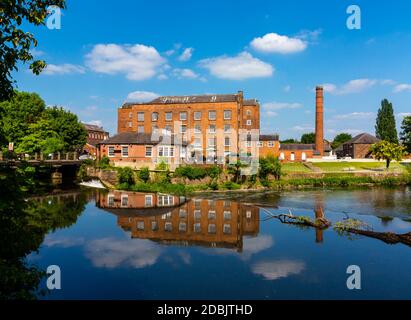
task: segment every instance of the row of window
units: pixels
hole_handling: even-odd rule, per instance
[[[195,126],[194,124],[194,133],[200,133],[202,132],[202,128],[200,124],[196,124]],[[211,133],[215,133],[217,129],[216,130],[216,125],[212,124],[208,126],[208,132]],[[137,127],[137,132],[140,133],[144,133],[145,131],[145,126],[141,124],[140,123]],[[231,125],[229,124],[225,124],[224,127],[224,132],[226,133],[230,133],[231,131]],[[183,133],[187,132],[187,125],[180,125],[180,132]],[[171,125],[166,125],[164,129],[169,132],[173,132],[173,126]],[[159,127],[157,125],[153,125],[152,128],[152,132],[157,132],[159,131]],[[252,125],[252,120],[247,120],[246,123],[247,127]],[[128,121],[128,127],[132,129],[133,125],[132,121]]]
[[[209,234],[215,234],[217,230],[217,228],[215,224],[208,224],[207,230]],[[187,230],[187,223],[183,222],[180,222],[178,228],[179,232],[186,232]],[[144,231],[145,229],[145,222],[143,221],[138,221],[136,227],[138,231]],[[231,234],[231,225],[229,224],[224,224],[223,227],[223,233],[226,234]],[[173,226],[171,222],[166,222],[164,225],[164,231],[171,232],[173,228]],[[193,232],[198,233],[202,232],[201,231],[201,224],[196,222],[193,226]],[[151,221],[151,230],[154,231],[158,231],[159,229],[159,225],[157,221]]]
[[[104,140],[108,138],[107,135],[100,134],[96,133],[89,133],[88,136],[90,139],[99,139],[103,140],[104,138]]]
[[[213,110],[209,111],[208,112],[208,120],[209,120],[213,121],[217,119],[217,111]],[[232,118],[232,111],[230,110],[224,110],[223,115],[223,119],[226,120],[231,120]],[[194,121],[198,121],[202,120],[202,116],[203,112],[199,111],[195,111],[193,114]],[[186,121],[189,114],[185,111],[183,111],[179,113],[179,117],[180,121]],[[144,122],[145,120],[145,112],[137,112],[137,121],[140,122]],[[155,122],[160,120],[159,119],[159,114],[158,112],[155,112],[151,113],[151,121]],[[165,112],[165,121],[172,121],[173,119],[173,112]],[[134,113],[130,112],[129,113],[129,118],[132,119]]]
[[[170,195],[163,195],[159,194],[157,197],[157,205],[160,207],[174,206],[174,197]],[[145,195],[145,206],[147,207],[151,207],[154,205],[153,202],[153,195]],[[123,194],[125,195],[121,195],[121,206],[126,208],[129,204],[129,199],[127,194]],[[114,206],[115,196],[113,195],[108,195],[108,204],[109,208]]]

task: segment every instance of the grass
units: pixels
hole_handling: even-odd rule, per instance
[[[312,171],[302,163],[296,162],[294,163],[283,163],[281,169],[283,173],[311,173]]]
[[[315,162],[311,164],[325,172],[336,172],[343,171],[350,168],[355,169],[352,171],[369,170],[374,171],[385,170],[385,163],[381,162]],[[404,172],[406,171],[404,167],[399,163],[391,163],[389,171],[391,172],[395,171]]]

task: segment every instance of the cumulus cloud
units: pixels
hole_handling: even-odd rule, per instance
[[[276,280],[290,276],[300,274],[305,268],[305,263],[301,261],[295,260],[275,260],[271,261],[264,261],[256,263],[252,266],[252,273],[262,276],[267,280],[272,280],[270,281]]]
[[[272,76],[274,72],[273,66],[258,59],[253,57],[249,52],[243,52],[234,57],[224,56],[201,60],[199,65],[209,70],[209,71],[213,76],[221,79],[234,80],[243,80],[251,78],[263,78]]]
[[[161,71],[161,67],[165,67],[166,60],[162,57],[154,47],[140,44],[133,45],[99,44],[94,46],[94,47],[90,53],[86,55],[86,65],[95,72],[100,73],[113,75],[116,74],[125,74],[127,79],[132,80],[143,80],[151,78]]]
[[[262,109],[266,111],[270,111],[286,109],[295,109],[300,108],[303,106],[299,103],[294,103],[276,102],[268,102],[270,103],[265,103],[262,105]]]
[[[64,64],[58,65],[52,64],[48,64],[45,69],[44,68],[43,74],[48,75],[54,75],[75,74],[84,74],[85,72],[85,68],[81,66],[77,65],[69,64]]]
[[[91,241],[86,246],[85,256],[90,259],[94,266],[112,269],[119,267],[130,267],[139,269],[154,265],[161,254],[161,249],[151,241],[147,240],[137,240],[135,239],[121,240],[113,238],[104,238]]]
[[[297,125],[292,128],[293,131],[304,132],[311,132],[315,130],[315,128],[314,127],[309,125],[305,125],[301,126]]]
[[[159,94],[153,92],[145,91],[136,91],[129,93],[126,100],[129,102],[148,102],[153,100],[160,96]]]
[[[375,117],[375,113],[371,112],[354,112],[352,113],[336,115],[333,118],[337,120],[350,120],[369,119]]]
[[[193,54],[194,50],[194,48],[185,48],[183,52],[178,58],[179,61],[183,61],[184,62],[190,60]]]
[[[299,38],[294,38],[282,35],[275,33],[268,33],[262,37],[258,37],[252,40],[250,44],[253,49],[260,52],[268,53],[272,53],[289,54],[304,51],[307,47],[307,42]]]
[[[48,247],[55,247],[68,248],[77,246],[81,246],[85,243],[85,239],[81,237],[77,238],[71,237],[57,237],[54,235],[47,235],[44,240],[43,245],[47,246]]]
[[[411,116],[411,112],[406,112],[402,113],[398,113],[397,116],[398,117],[402,118],[405,117]]]
[[[173,70],[173,75],[179,78],[183,78],[194,79],[199,78],[199,75],[192,70],[186,68],[184,69],[177,68]]]
[[[399,84],[395,86],[393,91],[396,93],[398,93],[406,91],[411,91],[411,84]]]
[[[330,83],[326,83],[322,85],[324,89],[324,91],[332,94],[341,95],[356,93],[359,93],[364,91],[374,86],[378,83],[378,81],[373,79],[368,79],[364,78],[366,79],[359,79],[351,80],[344,84],[340,86]]]
[[[252,257],[251,256],[255,254],[263,251],[270,248],[274,245],[274,241],[272,237],[272,236],[267,235],[263,235],[255,238],[249,238],[245,239],[243,246],[242,258],[243,260],[247,260]]]
[[[101,127],[102,127],[102,121],[100,120],[90,120],[92,121],[87,121],[88,124],[95,125]]]

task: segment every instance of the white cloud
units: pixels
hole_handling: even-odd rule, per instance
[[[293,103],[275,102],[268,102],[270,103],[265,103],[262,105],[262,109],[266,111],[270,111],[286,109],[295,109],[300,108],[303,106],[299,103]]]
[[[193,54],[194,48],[186,48],[183,52],[178,58],[179,61],[183,61],[184,62],[190,60]]]
[[[394,92],[397,93],[405,91],[411,91],[411,84],[399,84],[394,87]]]
[[[305,268],[305,263],[301,261],[287,260],[276,260],[272,261],[266,261],[256,263],[252,267],[252,273],[263,276],[267,280],[272,280],[270,281],[276,280],[290,276],[300,274]]]
[[[108,74],[112,75],[117,74],[125,74],[128,80],[143,80],[151,78],[157,74],[165,64],[166,60],[162,57],[154,47],[138,44],[131,46],[127,45],[105,44],[99,44],[94,46],[94,47],[90,53],[86,55],[86,65],[92,70],[98,73]]]
[[[48,75],[54,75],[75,74],[84,74],[85,72],[85,68],[81,66],[78,65],[68,64],[57,65],[53,64],[48,64],[45,69],[44,68],[43,74]]]
[[[130,93],[129,93],[126,99],[127,101],[132,102],[148,102],[153,100],[160,96],[159,94],[153,92],[145,91],[135,91]]]
[[[318,39],[322,33],[322,29],[318,29],[314,30],[303,30],[298,33],[295,37],[303,40],[308,41],[311,43],[315,43],[319,40]]]
[[[87,123],[92,125],[96,125],[100,127],[104,126],[102,125],[102,121],[100,120],[90,120],[92,121],[87,121]]]
[[[369,79],[354,79],[356,80],[351,80],[344,84],[340,86],[330,83],[326,83],[322,85],[324,89],[324,91],[332,94],[341,95],[356,93],[359,93],[365,91],[365,90],[370,88],[377,84],[378,82],[377,80]]]
[[[398,117],[403,118],[404,117],[411,116],[411,112],[406,112],[402,113],[398,113],[397,116]]]
[[[165,74],[159,74],[157,78],[160,80],[164,80],[168,79],[168,76]]]
[[[52,234],[53,235],[47,235],[44,240],[43,245],[47,246],[48,247],[55,247],[68,248],[72,247],[81,246],[85,243],[85,239],[81,237],[78,238],[74,237],[56,237],[56,236]]]
[[[224,56],[201,60],[200,65],[208,70],[214,76],[221,79],[236,80],[243,80],[253,78],[269,77],[273,75],[275,69],[271,65],[253,57],[249,52],[243,52],[234,57]]]
[[[371,112],[354,112],[352,113],[336,115],[332,118],[339,120],[350,120],[369,119],[375,117],[375,113]]]
[[[199,77],[199,75],[192,70],[190,69],[181,69],[177,68],[173,70],[173,75],[179,78],[182,78],[195,79]]]
[[[307,47],[307,42],[301,39],[297,38],[293,38],[286,36],[281,35],[274,33],[269,33],[261,37],[259,37],[252,40],[250,44],[252,48],[258,51],[266,53],[274,53],[287,54],[299,52],[304,51]]]
[[[33,57],[37,57],[44,56],[45,54],[45,52],[37,49],[35,48],[34,48],[30,50],[30,54],[31,53]]]
[[[305,126],[295,126],[291,129],[294,131],[303,132],[311,132],[315,130],[316,129],[312,126],[308,125],[303,125]]]

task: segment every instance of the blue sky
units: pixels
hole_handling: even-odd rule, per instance
[[[360,133],[365,132],[374,133],[375,118],[381,99],[386,98],[393,102],[399,128],[403,116],[411,113],[411,25],[409,18],[411,3],[405,0],[401,1],[290,0],[286,1],[238,0],[121,1],[67,0],[68,9],[63,12],[61,30],[50,30],[45,27],[32,29],[40,43],[34,52],[38,58],[45,59],[50,66],[41,76],[34,76],[27,71],[27,66],[20,66],[19,72],[15,74],[19,90],[39,92],[48,105],[64,106],[77,114],[82,121],[100,123],[113,134],[117,129],[117,108],[126,100],[141,101],[160,95],[184,95],[208,93],[232,93],[243,90],[247,98],[257,98],[261,104],[261,128],[263,133],[279,133],[282,138],[299,138],[302,133],[313,131],[314,121],[314,87],[319,84],[325,84],[325,135],[330,139],[340,132]],[[361,9],[361,30],[349,30],[346,25],[347,7],[356,3]]]

